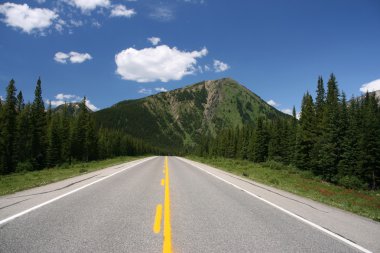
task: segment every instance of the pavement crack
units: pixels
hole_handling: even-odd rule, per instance
[[[0,210],[4,209],[8,207],[13,206],[22,202],[29,200],[31,198],[27,198],[27,199],[22,200],[11,204],[6,206],[0,207]]]
[[[5,198],[7,199],[11,199],[25,197],[31,196],[40,195],[57,191],[64,189],[79,183],[95,177],[101,174],[97,174],[90,177],[74,182],[60,188],[55,189],[53,190],[47,191],[31,194],[23,195],[12,197]]]

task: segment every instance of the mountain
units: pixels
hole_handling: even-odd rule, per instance
[[[209,135],[215,136],[219,130],[224,128],[240,126],[254,122],[259,117],[271,119],[278,117],[291,117],[269,105],[258,96],[237,82],[229,78],[225,78],[219,80],[205,81],[171,91],[158,94],[135,100],[128,100],[120,102],[108,108],[95,112],[94,115],[101,127],[118,129],[138,138],[142,139],[154,145],[165,147],[192,147],[199,142],[202,136]]]
[[[80,106],[80,102],[76,102],[74,103],[66,103],[67,109],[68,114],[71,115],[76,115],[79,111]],[[64,110],[65,104],[62,104],[53,109],[53,112],[62,112]],[[86,106],[87,110],[91,113],[93,112],[91,109]]]

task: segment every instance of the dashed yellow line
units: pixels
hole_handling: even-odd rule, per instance
[[[169,158],[165,157],[165,190],[164,211],[164,232],[163,237],[164,235],[163,244],[163,253],[172,253],[171,232],[170,209],[170,199],[169,176],[168,159]]]
[[[164,179],[162,179],[161,182],[161,186],[164,186]]]
[[[153,229],[154,233],[159,233],[161,229],[162,210],[162,205],[160,204],[158,204],[156,208],[156,213],[154,225]]]

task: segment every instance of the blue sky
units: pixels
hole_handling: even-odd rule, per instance
[[[13,1],[0,1],[0,95],[5,96],[5,88],[11,78],[15,78],[17,88],[23,92],[27,101],[32,99],[36,80],[41,75],[43,90],[43,97],[56,105],[65,101],[75,101],[86,95],[95,109],[108,107],[121,100],[137,98],[165,90],[173,89],[204,80],[230,77],[240,82],[267,101],[272,100],[279,110],[289,109],[294,105],[299,108],[302,96],[308,90],[314,93],[318,76],[322,75],[326,83],[331,71],[337,76],[339,87],[346,92],[347,96],[358,95],[365,89],[375,90],[380,88],[380,2],[376,0],[290,0],[286,1],[208,0],[179,0],[165,1],[143,0],[43,0]]]

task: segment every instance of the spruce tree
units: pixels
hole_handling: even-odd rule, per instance
[[[32,153],[31,150],[31,104],[27,103],[24,107],[19,114],[17,118],[17,122],[18,142],[18,158],[20,162],[23,162],[30,161]]]
[[[19,113],[24,109],[25,105],[23,96],[22,91],[19,91],[18,95],[17,96],[17,112],[19,112]]]
[[[17,124],[16,120],[17,114],[16,108],[17,104],[17,99],[15,94],[16,90],[15,83],[13,79],[12,79],[7,87],[7,93],[3,111],[2,120],[2,133],[1,135],[3,140],[2,143],[1,173],[4,174],[12,173],[16,170],[17,160]]]
[[[49,125],[47,137],[47,141],[48,145],[47,150],[47,166],[49,167],[53,167],[61,163],[61,153],[62,155],[61,149],[62,145],[61,144],[61,139],[60,118],[60,114],[56,114],[51,116],[51,121]]]
[[[34,169],[41,169],[45,167],[46,153],[46,137],[47,125],[45,109],[44,104],[42,97],[41,79],[38,79],[35,91],[35,97],[32,105],[31,112],[31,138],[32,160],[32,164]]]
[[[311,170],[312,164],[311,159],[313,147],[315,143],[315,109],[312,96],[307,92],[304,96],[302,101],[300,118],[299,122],[299,126],[297,130],[296,158],[296,166],[303,170]]]
[[[253,154],[253,161],[256,162],[263,162],[267,160],[268,154],[268,135],[266,127],[264,124],[263,119],[260,117],[257,122],[257,124],[255,130],[253,143],[254,147]]]
[[[62,144],[61,142],[62,147],[61,152],[61,156],[62,162],[66,162],[71,163],[71,124],[70,117],[68,111],[68,106],[65,102],[62,113],[61,127],[60,128],[61,130],[60,137]]]
[[[332,73],[328,82],[328,87],[326,99],[326,103],[322,121],[321,129],[322,133],[320,143],[320,147],[319,154],[318,158],[321,171],[323,178],[329,181],[336,181],[335,175],[337,174],[337,170],[339,159],[339,149],[340,151],[339,142],[339,106],[339,92],[335,76]]]

